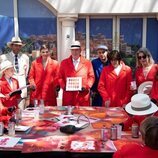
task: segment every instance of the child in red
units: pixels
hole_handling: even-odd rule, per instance
[[[1,69],[0,89],[0,121],[4,122],[4,123],[6,127],[9,120],[13,115],[15,110],[17,109],[18,105],[18,101],[20,98],[20,91],[17,91],[18,93],[11,94],[11,93],[19,88],[19,86],[18,81],[14,78],[12,77],[14,73],[14,68],[11,62],[7,60],[6,60],[2,62],[0,67]]]

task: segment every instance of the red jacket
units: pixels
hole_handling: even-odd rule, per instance
[[[84,106],[89,106],[90,104],[90,89],[92,86],[94,82],[95,78],[93,68],[91,62],[83,57],[80,57],[80,62],[77,70],[75,70],[72,59],[72,56],[70,56],[70,57],[62,61],[60,67],[59,76],[59,80],[61,88],[63,88],[63,105]],[[82,87],[83,87],[87,89],[83,92],[73,91],[65,91],[66,83],[66,78],[68,77],[82,77]]]
[[[156,66],[156,64],[154,64],[147,75],[145,79],[143,72],[143,68],[142,67],[138,67],[136,70],[135,75],[136,79],[137,87],[142,83],[146,81],[153,81],[157,71]]]
[[[113,158],[157,158],[158,156],[158,150],[154,150],[146,146],[145,146],[138,144],[130,144],[128,145],[123,146],[120,150],[119,150],[114,153]]]
[[[132,72],[130,67],[125,65],[126,64],[122,63],[122,67],[118,76],[116,74],[114,70],[114,67],[111,65],[104,67],[102,72],[100,78],[98,86],[98,90],[102,97],[103,101],[103,107],[105,102],[106,101],[110,99],[111,103],[110,102],[110,107],[114,107],[118,106],[122,107],[125,104],[129,102],[131,97],[132,93],[130,90],[130,85],[132,78]]]
[[[36,99],[41,100],[39,99],[43,99],[45,103],[45,105],[50,106],[56,106],[57,105],[56,100],[56,93],[55,89],[58,83],[58,78],[59,66],[58,62],[49,58],[48,61],[46,68],[44,70],[42,63],[42,57],[40,57],[33,61],[31,67],[29,74],[29,81],[31,85],[35,85],[36,89],[35,91],[31,91],[30,98],[31,103],[33,104],[33,100]]]
[[[0,98],[0,101],[2,105],[2,107],[0,107],[0,121],[4,122],[4,123],[6,126],[8,121],[12,115],[12,113],[8,112],[8,107],[12,107],[13,106],[17,107],[18,105],[18,99],[22,98],[20,96],[20,94],[18,94],[11,97],[7,98]],[[3,93],[1,94],[6,95],[15,90],[19,88],[19,85],[17,80],[13,78],[12,79],[14,89],[11,89],[11,88],[8,82],[4,77],[3,75],[2,78],[0,80],[0,93]]]
[[[7,80],[3,77],[0,79],[0,92],[4,95],[8,94],[13,91],[19,88],[19,85],[17,80],[13,78],[12,79],[13,84],[14,86],[14,90],[12,89],[11,88]],[[0,98],[0,100],[5,107],[17,106],[18,102],[17,102],[19,98],[20,100],[20,95],[16,95],[14,96],[7,98],[9,99],[5,98]]]

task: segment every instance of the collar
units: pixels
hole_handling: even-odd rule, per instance
[[[4,77],[8,82],[12,81],[12,77],[8,78],[7,79],[4,75]]]
[[[78,61],[76,62],[80,62],[80,57],[76,60],[72,58],[73,62]]]
[[[11,52],[12,56],[14,56],[14,58],[16,54],[12,52],[14,51],[11,51]],[[19,53],[18,52],[17,57],[19,57]]]

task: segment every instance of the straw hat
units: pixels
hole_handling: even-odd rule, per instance
[[[70,47],[71,51],[73,49],[80,49],[81,46],[79,41],[73,41],[71,45],[71,49]]]
[[[10,49],[12,44],[19,45],[23,47],[25,44],[23,44],[23,43],[19,37],[13,37],[11,41],[7,43],[7,45]]]
[[[158,109],[157,105],[152,102],[151,101],[148,95],[146,94],[136,94],[131,98],[131,102],[129,103],[125,106],[125,110],[130,114],[135,115],[146,115],[154,113],[157,111],[158,111]]]
[[[6,60],[2,62],[0,66],[0,75],[1,77],[3,73],[6,69],[14,67],[12,63],[8,60]]]

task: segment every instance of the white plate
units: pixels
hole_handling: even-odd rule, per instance
[[[150,94],[150,93],[153,83],[152,81],[147,81],[145,82],[144,82],[141,84],[140,85],[138,88],[138,93],[149,94]]]
[[[15,131],[22,131],[20,132],[25,131],[26,131],[30,128],[32,128],[30,126],[26,126],[18,125],[19,126],[15,126]]]

